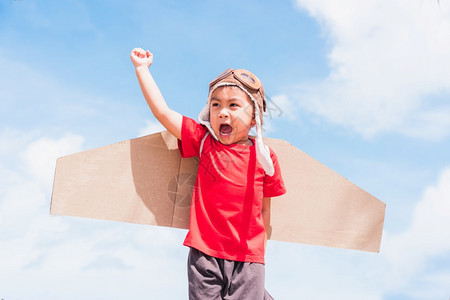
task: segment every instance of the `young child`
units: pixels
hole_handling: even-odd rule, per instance
[[[130,54],[144,96],[155,117],[179,140],[179,151],[183,157],[200,157],[198,173],[192,197],[189,228],[184,245],[190,247],[188,261],[189,299],[273,299],[264,289],[264,256],[270,228],[270,198],[286,193],[277,158],[273,151],[264,145],[262,137],[262,118],[266,104],[263,86],[256,76],[245,70],[227,70],[210,83],[208,101],[198,117],[199,123],[172,110],[168,107],[149,71],[154,56],[148,51],[136,47]],[[248,136],[252,127],[256,127],[256,138]]]

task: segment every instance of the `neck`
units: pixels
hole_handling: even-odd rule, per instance
[[[253,141],[251,139],[247,138],[248,139],[242,140],[237,142],[236,144],[242,144],[246,145],[251,146],[253,145]]]

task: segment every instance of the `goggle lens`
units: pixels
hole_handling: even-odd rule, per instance
[[[242,83],[248,87],[256,91],[261,87],[260,81],[256,79],[256,78],[245,72],[240,70],[236,70],[234,73],[236,79],[237,79]]]

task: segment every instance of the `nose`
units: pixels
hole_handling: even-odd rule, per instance
[[[226,108],[222,108],[224,109],[220,110],[219,114],[219,118],[227,118],[229,117],[229,113],[227,109]]]

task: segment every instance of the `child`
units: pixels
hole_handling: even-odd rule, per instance
[[[246,70],[227,70],[210,83],[208,101],[198,117],[199,123],[172,110],[168,107],[149,71],[154,56],[148,51],[136,47],[130,54],[144,96],[152,112],[165,128],[178,138],[179,148],[182,157],[200,156],[198,173],[192,198],[189,228],[184,244],[190,248],[188,260],[189,299],[273,299],[264,289],[264,259],[266,243],[270,228],[270,198],[286,193],[276,155],[262,141],[262,117],[266,104],[263,88],[258,78]],[[252,127],[256,127],[257,137],[249,137],[249,132]]]

